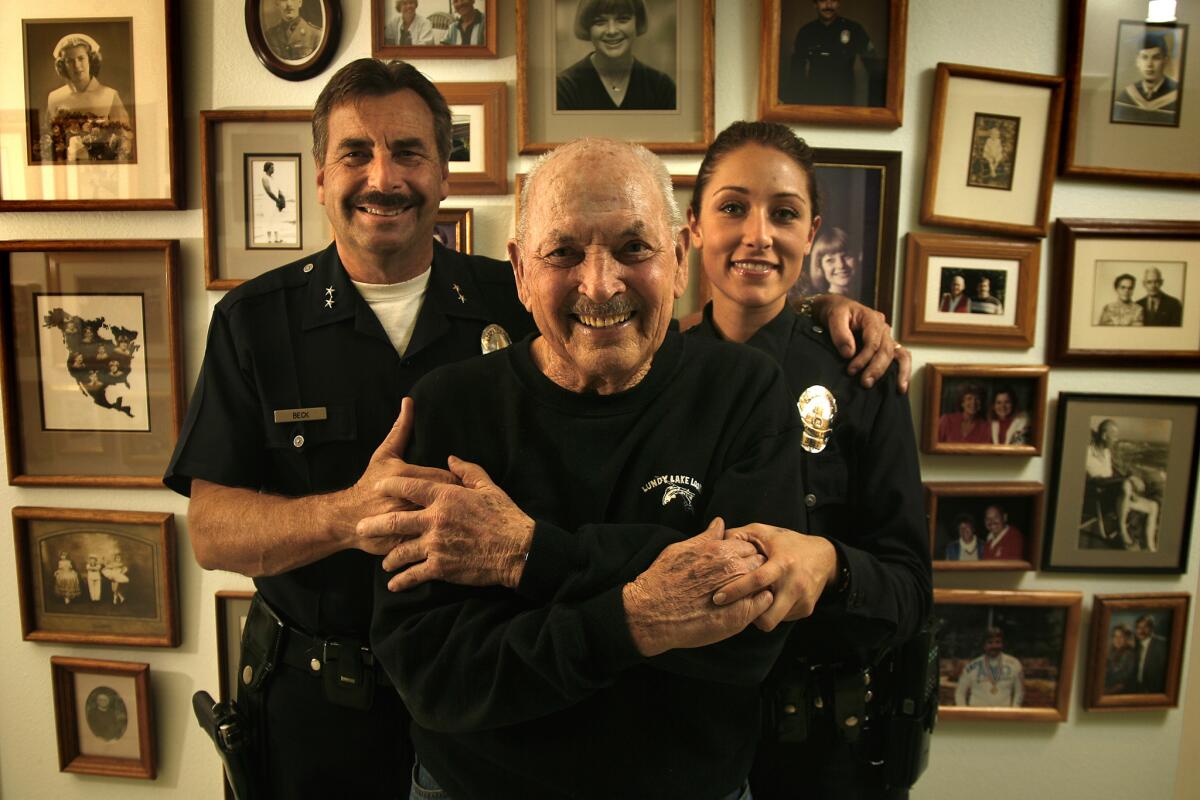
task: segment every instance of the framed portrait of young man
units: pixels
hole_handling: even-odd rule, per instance
[[[157,762],[149,664],[142,663],[51,656],[51,670],[60,772],[153,780],[157,772]]]
[[[379,59],[470,58],[495,58],[497,54],[497,5],[495,0],[371,0],[372,55]]]
[[[925,368],[925,392],[924,428],[921,443],[923,452],[936,454],[1041,456],[1049,368],[1039,365],[1011,365],[927,364]]]
[[[928,482],[924,484],[933,569],[947,571],[1028,571],[1036,568],[1041,540],[1044,488],[1039,482]]]
[[[245,0],[245,27],[250,44],[261,64],[277,77],[293,81],[307,80],[323,71],[334,57],[341,34],[341,0]]]
[[[1084,706],[1089,711],[1130,711],[1178,707],[1190,596],[1185,593],[1148,593],[1144,594],[1096,594],[1093,599],[1091,638],[1088,651],[1087,669],[1088,675]]]

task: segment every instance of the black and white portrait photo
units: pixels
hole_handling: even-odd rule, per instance
[[[977,113],[974,117],[967,186],[1007,190],[1012,189],[1020,122],[1020,118],[1011,116]]]
[[[323,4],[318,0],[260,0],[259,9],[261,29],[267,46],[275,57],[285,63],[297,63],[308,59],[320,46],[325,25]]]
[[[162,615],[156,604],[162,578],[157,572],[158,554],[151,543],[139,538],[97,529],[79,529],[47,536],[38,542],[39,583],[42,589],[39,601],[45,613],[96,619],[158,619]]]
[[[1159,551],[1159,527],[1171,445],[1172,425],[1168,419],[1118,416],[1092,416],[1089,421],[1090,437],[1084,456],[1086,481],[1080,519],[1078,545],[1080,549],[1114,549],[1152,553]]]
[[[678,14],[699,12],[690,3],[683,7],[677,0],[555,0],[555,111],[673,111],[678,109],[676,83],[679,72]]]
[[[140,738],[142,725],[147,721],[142,715],[146,712],[140,706],[137,679],[128,675],[109,672],[80,670],[73,672],[75,717],[77,750],[80,755],[128,759],[137,759],[141,753]]]
[[[124,736],[128,728],[129,716],[126,703],[116,691],[108,686],[98,686],[88,694],[85,703],[85,717],[88,728],[93,735],[102,740],[108,742],[117,740]]]
[[[889,15],[888,4],[879,0],[798,0],[781,6],[779,51],[780,55],[779,99],[782,103],[839,106],[883,106],[885,102]]]
[[[1004,315],[1009,273],[1004,270],[979,269],[954,266],[940,267],[938,312],[950,314],[971,314]]]
[[[1116,55],[1113,74],[1111,121],[1115,123],[1177,127],[1180,123],[1182,91],[1182,76],[1188,26],[1151,24],[1135,20],[1121,20],[1118,25]]]
[[[1183,321],[1183,303],[1187,266],[1186,262],[1099,259],[1095,263],[1093,315],[1094,326],[1179,327]]]
[[[300,185],[301,155],[297,153],[279,154],[245,153],[244,158],[244,180],[247,214],[246,249],[298,249],[302,247],[301,222],[302,218]]]
[[[24,21],[26,100],[30,165],[91,162],[136,163],[135,108],[132,53],[132,19]]]

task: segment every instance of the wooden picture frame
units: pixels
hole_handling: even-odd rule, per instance
[[[14,507],[12,513],[22,634],[24,640],[125,646],[178,647],[180,639],[176,569],[174,515],[167,513],[24,507]]]
[[[900,316],[902,341],[913,343],[991,348],[1029,349],[1034,345],[1041,247],[1039,242],[923,233],[908,233],[903,296],[903,311]]]
[[[502,195],[508,193],[507,162],[508,145],[507,86],[504,82],[477,82],[473,83],[438,83],[439,88],[451,110],[454,143],[450,155],[450,195]]]
[[[481,59],[498,57],[497,4],[488,0],[475,0],[473,5],[482,18],[478,28],[469,24],[467,37],[471,39],[480,38],[478,44],[447,44],[443,41],[449,36],[456,21],[452,0],[443,0],[439,3],[428,0],[415,16],[409,35],[415,38],[411,45],[401,45],[399,32],[402,28],[402,17],[397,8],[401,3],[396,0],[370,0],[372,56],[379,59],[395,59],[408,60],[430,58]],[[429,11],[436,5],[440,5],[446,10]],[[461,32],[457,38],[463,38]]]
[[[171,240],[0,241],[0,366],[3,370],[5,438],[9,484],[27,486],[162,487],[161,477],[172,454],[183,418],[183,390],[178,311],[178,241]]]
[[[1142,574],[1181,574],[1186,570],[1195,503],[1195,485],[1200,447],[1200,397],[1182,397],[1063,393],[1059,397],[1045,542],[1041,567],[1045,571]]]
[[[1058,722],[1068,721],[1075,661],[1078,645],[1082,593],[1061,591],[1003,591],[958,590],[934,588],[934,618],[942,623],[939,638],[939,716],[944,719]],[[992,630],[999,629],[1003,646],[999,657],[987,653]]]
[[[157,767],[154,718],[150,688],[150,664],[142,663],[51,656],[51,674],[60,772],[127,778],[155,779]]]
[[[1087,681],[1083,707],[1090,711],[1133,711],[1178,707],[1190,596],[1185,593],[1148,593],[1144,594],[1096,594],[1093,599],[1091,634],[1087,665]]]
[[[1039,560],[1044,516],[1044,485],[1036,482],[928,482],[924,483],[932,562],[934,571],[1032,571]],[[973,535],[973,542],[964,548],[962,537]],[[962,531],[965,524],[969,526],[971,534]]]
[[[0,65],[10,78],[0,89],[0,107],[11,110],[0,123],[0,211],[166,210],[184,208],[184,171],[177,123],[181,114],[176,90],[180,69],[177,4],[168,0],[112,0],[101,7],[76,0],[46,0],[6,14],[0,24]],[[66,61],[52,54],[70,49],[88,54],[87,74],[68,77]],[[94,101],[88,109],[70,98],[81,93],[74,83],[83,81]]]
[[[295,6],[297,17],[291,21],[282,19],[278,6],[270,0],[246,0],[244,17],[247,36],[251,47],[261,64],[275,76],[291,81],[307,80],[321,73],[334,58],[341,35],[342,16],[340,0],[312,0]]]
[[[1056,171],[1064,89],[1062,77],[939,62],[936,73],[920,221],[925,224],[963,228],[977,231],[1040,238],[1046,235],[1053,182]]]
[[[859,57],[851,61],[852,77],[844,85],[830,87],[832,82],[803,77],[798,70],[809,68],[795,48],[809,24],[825,26],[825,20],[812,18],[810,5],[800,3],[786,4],[779,0],[762,0],[762,28],[765,40],[760,52],[758,114],[761,119],[778,121],[888,128],[898,128],[902,122],[906,56],[907,0],[870,0],[855,6],[856,19],[843,22],[837,15],[831,24],[844,26],[842,45],[848,51],[868,47],[873,54],[883,50],[884,56]],[[879,65],[886,71],[881,82],[877,73]],[[791,50],[785,51],[785,40]],[[844,97],[831,96],[840,92]]]
[[[1196,45],[1191,39],[1200,29],[1200,12],[1185,2],[1174,7],[1175,21],[1162,23],[1147,22],[1146,3],[1135,0],[1091,4],[1085,0],[1067,0],[1066,71],[1068,93],[1061,165],[1062,175],[1125,182],[1200,185],[1200,154],[1194,144],[1200,132],[1194,109],[1200,101],[1200,58],[1186,53]],[[1163,89],[1175,91],[1175,101],[1162,105],[1162,96],[1171,91],[1155,91],[1153,101],[1134,85],[1144,79],[1135,64],[1141,38],[1146,34],[1161,34],[1168,53],[1162,61]]]
[[[1042,452],[1049,367],[1038,365],[1011,365],[927,364],[924,371],[926,396],[922,445],[923,452],[937,454],[1039,456]],[[1006,425],[997,417],[996,406],[1002,395],[1008,395],[1009,413],[1003,419],[1012,420]],[[983,399],[974,415],[968,418],[965,406],[968,394]]]
[[[636,142],[660,154],[702,154],[714,137],[714,0],[646,0],[647,18],[642,34],[650,41],[634,47],[640,65],[635,81],[632,72],[624,91],[633,91],[635,107],[617,108],[593,69],[584,63],[587,45],[574,36],[574,14],[577,4],[568,0],[516,0],[518,152],[523,155],[542,153],[562,143],[583,135],[604,136]],[[573,107],[560,109],[559,74],[563,80],[562,103]]]
[[[468,255],[474,253],[474,235],[473,208],[450,208],[442,207],[438,209],[434,233],[435,238],[445,246],[451,249]]]
[[[1066,302],[1065,313],[1058,314],[1049,332],[1047,362],[1065,366],[1104,365],[1118,367],[1186,368],[1200,366],[1200,221],[1060,219],[1055,222],[1054,248],[1055,262],[1050,295]],[[1152,308],[1147,282],[1157,274],[1159,301]],[[1126,301],[1123,295],[1133,278],[1133,290]]]

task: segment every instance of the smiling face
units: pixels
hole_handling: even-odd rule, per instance
[[[473,19],[475,12],[475,4],[474,0],[453,0],[452,6],[454,11],[458,16],[466,18],[467,21]]]
[[[964,415],[970,418],[972,418],[978,415],[982,407],[979,397],[973,392],[967,392],[962,396],[961,403],[961,408]]]
[[[1136,60],[1136,65],[1144,80],[1151,84],[1156,83],[1163,78],[1166,59],[1162,49],[1155,47],[1139,50]]]
[[[958,524],[958,534],[959,538],[964,544],[969,545],[975,540],[975,532],[974,527],[971,522],[964,520]]]
[[[1129,278],[1118,281],[1115,288],[1119,300],[1123,303],[1127,303],[1131,302],[1135,282]]]
[[[81,45],[66,48],[63,56],[67,77],[77,88],[85,87],[91,80],[90,67],[89,48]]]
[[[619,59],[629,54],[637,34],[636,16],[629,11],[618,11],[613,13],[599,13],[592,19],[589,27],[590,39],[596,53],[610,59]]]
[[[1151,624],[1148,620],[1143,618],[1138,620],[1135,627],[1136,635],[1139,640],[1146,640],[1152,635],[1153,629]]]
[[[984,526],[990,534],[998,534],[1003,530],[1006,524],[1005,516],[1001,510],[995,506],[990,506],[985,510],[984,519]]]
[[[819,267],[829,285],[829,292],[836,294],[845,294],[850,292],[850,286],[853,280],[856,268],[855,261],[844,252],[839,251],[822,255]]]
[[[965,290],[965,279],[961,276],[954,276],[950,286],[951,296],[956,297],[962,295]]]
[[[993,402],[993,412],[995,417],[1001,420],[1006,419],[1012,415],[1013,409],[1013,403],[1012,396],[1007,392],[999,392],[996,396]]]
[[[1123,650],[1129,645],[1124,630],[1118,627],[1113,630],[1112,639],[1112,650]]]
[[[984,278],[979,281],[977,291],[978,297],[985,298],[990,295],[990,279]]]
[[[413,21],[418,4],[417,0],[402,0],[399,4],[399,8],[404,25],[410,25]]]

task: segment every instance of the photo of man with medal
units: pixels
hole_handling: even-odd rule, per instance
[[[1021,707],[1024,699],[1024,671],[1021,662],[1014,656],[1004,653],[1004,631],[997,627],[989,627],[986,632],[983,654],[970,661],[963,669],[955,688],[955,705],[975,707]]]

